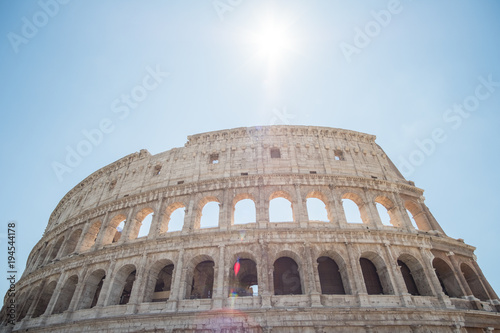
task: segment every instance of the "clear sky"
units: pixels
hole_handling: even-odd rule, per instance
[[[377,141],[406,177],[425,190],[426,203],[447,234],[477,247],[476,253],[481,268],[496,291],[500,292],[499,192],[500,130],[500,1],[428,1],[238,0],[204,0],[150,1],[128,0],[18,1],[0,0],[0,104],[1,190],[0,271],[7,275],[7,222],[16,221],[17,267],[20,273],[31,249],[41,237],[51,213],[65,193],[93,172],[126,155],[145,148],[153,154],[184,145],[189,134],[245,126],[278,124],[317,125],[354,130],[376,135]],[[103,134],[91,146],[85,145],[86,136],[99,127]],[[86,156],[67,160],[69,151],[79,151]],[[7,281],[0,277],[0,294],[7,290]]]

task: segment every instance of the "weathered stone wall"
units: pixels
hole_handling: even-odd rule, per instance
[[[473,247],[447,236],[424,204],[423,191],[404,179],[370,135],[338,129],[298,126],[273,126],[219,131],[190,136],[185,146],[152,156],[145,150],[125,157],[97,171],[79,184],[64,197],[51,215],[45,234],[30,254],[25,273],[17,285],[17,325],[7,326],[4,307],[2,331],[79,332],[92,325],[94,331],[139,332],[259,332],[461,332],[495,328],[500,329],[499,301],[474,259]],[[278,197],[290,200],[294,221],[269,222],[270,201]],[[234,224],[235,205],[242,199],[250,199],[255,203],[256,223]],[[210,202],[219,202],[219,221],[216,227],[202,228],[200,223],[203,207]],[[307,206],[308,198],[318,198],[325,204],[329,221],[310,221]],[[348,223],[342,204],[343,199],[353,200],[358,206],[363,223]],[[244,286],[244,278],[257,282],[256,292],[235,298],[234,282]],[[178,209],[186,210],[182,230],[169,230],[170,215]],[[319,267],[325,258],[332,260],[337,283]],[[137,238],[145,216],[152,213],[153,217],[148,235]],[[375,203],[383,204],[390,217],[390,225],[383,225]],[[234,265],[240,261],[253,264],[252,268],[243,267],[239,278]],[[276,266],[281,257],[294,263],[289,269]],[[338,294],[324,292],[327,283],[337,284]],[[369,273],[359,260],[368,261],[374,268]],[[124,229],[117,233],[117,225],[125,219]],[[416,229],[406,211],[412,215]],[[275,287],[288,289],[285,293]]]

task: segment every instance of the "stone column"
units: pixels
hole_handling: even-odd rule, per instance
[[[273,271],[271,267],[271,263],[269,261],[269,257],[268,246],[266,242],[259,238],[261,257],[261,267],[259,267],[260,276],[259,283],[259,294],[262,298],[262,308],[271,308],[271,297],[273,293],[273,287],[274,283],[273,278]]]
[[[141,222],[136,220],[135,215],[135,209],[134,207],[130,207],[128,211],[124,228],[124,230],[122,230],[122,234],[119,240],[118,241],[119,244],[123,244],[123,243],[128,241],[133,230],[138,229],[139,229],[142,224]]]
[[[448,258],[449,257],[452,264],[452,268],[454,272],[458,282],[461,288],[462,294],[465,296],[470,296],[474,298],[474,296],[462,272],[461,271],[457,261],[454,253],[450,251],[450,252],[447,253]]]
[[[486,291],[490,299],[491,300],[496,301],[495,303],[496,305],[500,305],[499,299],[496,293],[486,279],[482,272],[482,271],[476,261],[477,260],[473,260],[471,261]]]
[[[107,306],[110,288],[114,280],[114,276],[116,272],[114,271],[116,264],[116,259],[112,259],[106,274],[106,278],[104,280],[103,286],[102,286],[98,301],[95,307],[96,308],[102,307],[106,304]],[[98,313],[101,311],[97,311]]]
[[[439,300],[443,307],[448,308],[454,308],[448,296],[444,294],[441,284],[437,276],[434,268],[432,265],[432,260],[434,256],[432,254],[428,249],[424,249],[423,247],[419,247],[420,252],[422,259],[422,265],[425,273],[428,279],[431,283],[431,288],[433,289],[434,293]]]
[[[293,213],[296,224],[298,222],[301,228],[307,228],[309,220],[309,218],[307,214],[307,207],[305,202],[306,201],[302,199],[302,197],[299,184],[294,184],[295,192],[295,196],[296,198],[293,207]]]
[[[269,222],[269,200],[265,196],[265,189],[263,185],[263,179],[259,178],[258,196],[256,204],[256,214],[257,224],[260,229],[268,228]]]
[[[232,203],[231,198],[229,198],[227,189],[224,189],[222,195],[221,202],[219,205],[220,209],[219,210],[219,228],[222,232],[229,229],[231,225]]]
[[[132,314],[137,313],[137,308],[139,304],[143,302],[144,296],[145,285],[147,281],[146,262],[146,253],[143,254],[139,263],[136,267],[136,271],[135,280],[134,280],[129,301],[127,304],[126,314]]]
[[[348,255],[349,264],[346,268],[351,282],[350,282],[352,287],[354,282],[353,295],[356,296],[358,304],[363,307],[369,305],[367,297],[367,293],[365,283],[364,283],[362,271],[358,260],[355,256],[355,252],[357,255],[359,251],[353,247],[353,243],[347,242],[345,244]]]
[[[377,210],[374,202],[364,199],[364,203],[360,208],[361,211],[365,210],[366,214],[366,218],[368,219],[367,224],[372,227],[376,229],[380,229],[383,225]],[[364,197],[367,198],[366,194]]]
[[[339,202],[337,193],[333,185],[329,185],[330,192],[328,196],[328,201],[329,209],[332,221],[332,227],[337,228],[343,228],[347,227],[347,223],[344,210],[341,202]]]
[[[64,283],[67,278],[67,273],[65,272],[60,275],[60,276],[57,282],[56,287],[53,292],[51,296],[51,298],[47,306],[46,310],[42,316],[46,316],[51,315],[53,311],[57,300],[59,295],[61,294],[61,291],[64,285]]]
[[[185,216],[184,223],[181,234],[186,235],[184,234],[189,234],[194,230],[196,215],[197,214],[195,205],[195,201],[196,197],[191,195],[187,209],[185,211]]]
[[[70,304],[67,311],[71,312],[75,311],[76,306],[80,303],[80,301],[85,283],[88,269],[87,264],[84,264],[81,270],[81,274],[80,275]]]
[[[223,287],[224,283],[225,261],[225,245],[219,245],[219,255],[218,264],[214,272],[214,277],[216,282],[214,286],[214,299],[212,303],[212,308],[219,309],[223,307],[224,293]]]
[[[320,307],[322,306],[321,302],[320,293],[317,288],[316,280],[316,276],[318,276],[317,271],[317,266],[315,272],[314,268],[314,264],[313,260],[312,249],[308,243],[304,243],[304,248],[305,258],[306,264],[302,266],[307,270],[307,281],[306,279],[307,285],[307,290],[303,292],[309,293],[311,302],[311,307]]]
[[[155,205],[153,216],[151,224],[149,233],[147,237],[148,240],[155,239],[158,237],[161,223],[163,219],[164,213],[165,215],[164,199],[162,196],[157,203]]]
[[[101,223],[101,226],[97,236],[97,238],[95,242],[90,249],[91,250],[95,250],[101,248],[102,246],[103,239],[106,233],[108,227],[109,219],[109,212],[107,211]]]
[[[76,246],[75,247],[74,252],[79,253],[82,246],[82,244],[84,240],[89,228],[90,228],[90,220],[87,219],[81,233],[80,238]]]
[[[394,195],[393,193],[392,198],[398,213],[400,217],[401,228],[403,228],[411,232],[415,232],[415,228],[412,223],[410,219],[410,218],[406,212],[406,208],[405,208],[404,204],[399,195]]]
[[[171,311],[177,311],[178,301],[183,298],[182,293],[185,292],[185,284],[182,284],[182,273],[184,269],[184,250],[185,249],[181,248],[178,254],[177,262],[174,267],[174,275],[172,283],[171,292],[172,290],[170,297],[167,302],[167,308]]]
[[[383,244],[385,250],[383,254],[385,258],[388,273],[394,287],[396,295],[400,296],[401,302],[403,306],[410,307],[414,307],[414,305],[411,296],[407,290],[406,284],[402,275],[399,267],[397,263],[397,259],[395,259],[392,253],[391,245],[387,242]]]

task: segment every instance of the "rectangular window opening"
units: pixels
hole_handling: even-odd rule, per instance
[[[317,172],[315,171],[310,171],[310,174],[317,174]]]
[[[217,153],[215,153],[210,155],[210,164],[218,164],[219,162],[219,154]]]
[[[240,176],[248,176],[248,172],[244,172],[240,174],[242,175]]]
[[[335,156],[335,160],[342,161],[344,160],[343,152],[339,150],[335,150],[334,153]]]
[[[180,181],[178,181],[177,184],[182,184],[185,182],[182,180]]]
[[[271,158],[281,158],[280,149],[278,148],[271,148],[270,152],[271,154]]]

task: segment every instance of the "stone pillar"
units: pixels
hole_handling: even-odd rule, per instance
[[[116,259],[112,259],[109,266],[102,288],[100,293],[99,298],[95,307],[97,308],[102,307],[106,304],[107,306],[108,302],[109,292],[113,282],[115,273]],[[98,313],[100,312],[99,310]]]
[[[273,273],[272,265],[269,261],[269,257],[268,246],[266,242],[259,238],[261,257],[261,267],[258,268],[259,280],[259,294],[262,298],[262,308],[271,308],[271,297],[273,293],[274,288]]]
[[[42,316],[46,316],[51,315],[53,311],[59,295],[61,294],[61,291],[64,285],[64,283],[67,278],[67,273],[65,272],[60,275],[60,276],[57,282],[56,287],[53,292],[51,296],[51,298],[47,306],[46,310]]]
[[[347,224],[342,204],[338,199],[337,193],[333,185],[329,185],[328,203],[325,203],[328,205],[331,221],[330,221],[333,228],[346,228]]]
[[[415,228],[412,223],[410,219],[410,218],[406,212],[406,208],[405,208],[404,204],[399,195],[392,195],[392,198],[398,213],[400,217],[401,228],[403,228],[411,232],[415,232]]]
[[[136,271],[135,280],[134,280],[129,301],[127,304],[126,314],[133,314],[137,312],[137,308],[139,304],[143,302],[145,286],[147,281],[146,262],[147,261],[146,256],[144,252],[139,263],[136,267]]]
[[[231,224],[232,205],[232,201],[231,198],[229,198],[227,189],[224,189],[223,192],[221,200],[222,201],[219,205],[220,209],[219,210],[219,229],[222,231],[228,230],[230,228]]]
[[[178,301],[183,298],[182,293],[185,292],[185,284],[181,283],[183,274],[181,273],[185,270],[184,265],[184,250],[185,249],[181,248],[178,254],[177,262],[174,267],[174,275],[171,290],[172,292],[167,302],[167,308],[171,311],[177,311]]]
[[[434,256],[432,254],[428,249],[424,249],[423,247],[419,247],[420,252],[422,259],[422,265],[427,278],[431,283],[431,288],[436,296],[439,300],[443,307],[448,308],[454,308],[448,296],[444,294],[441,284],[437,276],[434,268],[432,265],[432,260]]]
[[[87,264],[84,264],[81,270],[81,274],[80,275],[70,304],[67,311],[71,312],[75,311],[76,306],[80,303],[80,300],[82,295],[83,289],[85,285],[86,277],[88,269]]]
[[[269,201],[266,197],[262,178],[259,178],[258,198],[256,198],[256,214],[257,224],[260,229],[268,228],[269,222]]]
[[[299,184],[294,184],[295,192],[295,196],[296,198],[293,207],[293,213],[296,224],[298,222],[301,228],[307,228],[309,220],[307,213],[307,207],[305,202],[306,201],[302,199],[302,197]]]
[[[476,271],[476,272],[479,276],[480,280],[482,283],[490,299],[491,300],[496,301],[496,305],[500,305],[499,299],[496,293],[486,279],[482,272],[482,271],[476,261],[477,260],[473,260],[471,261]]]
[[[365,199],[364,204],[359,208],[362,213],[364,209],[366,214],[365,217],[368,219],[367,224],[370,226],[376,229],[380,229],[383,225],[377,210],[376,207],[375,203],[371,201],[369,201]],[[367,197],[366,194],[365,197]]]
[[[135,209],[134,207],[130,207],[128,211],[125,224],[124,229],[120,238],[118,241],[119,244],[122,244],[130,239],[131,235],[131,233],[137,229],[139,229],[142,224],[141,222],[136,220],[135,215]]]
[[[450,252],[447,253],[448,258],[449,257],[452,264],[452,268],[458,281],[461,288],[462,294],[465,296],[470,296],[474,298],[474,296],[459,266],[454,253],[450,251]]]
[[[74,252],[79,253],[82,246],[82,244],[84,240],[89,228],[90,228],[90,220],[87,219],[81,233],[80,238],[76,246],[75,247]]]
[[[214,295],[214,299],[212,303],[212,308],[219,309],[223,307],[224,293],[223,287],[224,285],[225,260],[225,245],[218,245],[219,253],[218,264],[214,272],[214,279],[216,283],[213,287]]]
[[[345,244],[348,255],[349,265],[346,267],[349,278],[352,287],[353,293],[357,299],[358,304],[363,307],[364,306],[368,306],[367,293],[365,283],[364,283],[362,271],[359,262],[358,258],[356,258],[355,254],[357,255],[359,251],[355,249],[352,243],[346,242]]]
[[[195,196],[191,196],[189,202],[187,209],[185,211],[185,216],[184,223],[181,234],[186,235],[184,234],[189,234],[194,230],[196,217],[197,211],[196,213],[195,200]]]
[[[310,295],[311,307],[320,307],[322,306],[321,302],[320,293],[317,288],[316,279],[317,275],[317,267],[314,271],[314,264],[313,260],[312,249],[308,243],[304,243],[304,251],[306,264],[302,266],[307,270],[307,280],[305,280],[307,283],[307,290],[304,291]]]
[[[109,219],[109,212],[107,211],[101,223],[101,226],[97,236],[97,238],[95,242],[90,249],[91,250],[95,250],[101,248],[102,246],[103,239],[106,233],[108,227]]]
[[[38,288],[38,292],[34,297],[29,309],[28,310],[24,319],[25,320],[32,317],[33,313],[35,310],[36,306],[38,303],[42,294],[43,294],[43,289],[47,286],[43,284]]]
[[[163,219],[164,213],[165,215],[164,199],[162,196],[157,203],[155,205],[153,216],[151,224],[149,233],[147,237],[148,240],[155,239],[158,237],[161,223]]]
[[[403,306],[410,307],[414,307],[413,300],[412,302],[411,295],[407,292],[406,284],[402,275],[399,267],[397,263],[397,259],[395,259],[392,253],[391,245],[388,243],[384,243],[384,250],[385,250],[383,254],[385,258],[386,264],[388,270],[388,274],[391,280],[392,285],[394,286],[394,290],[396,295],[400,296],[401,302]]]

